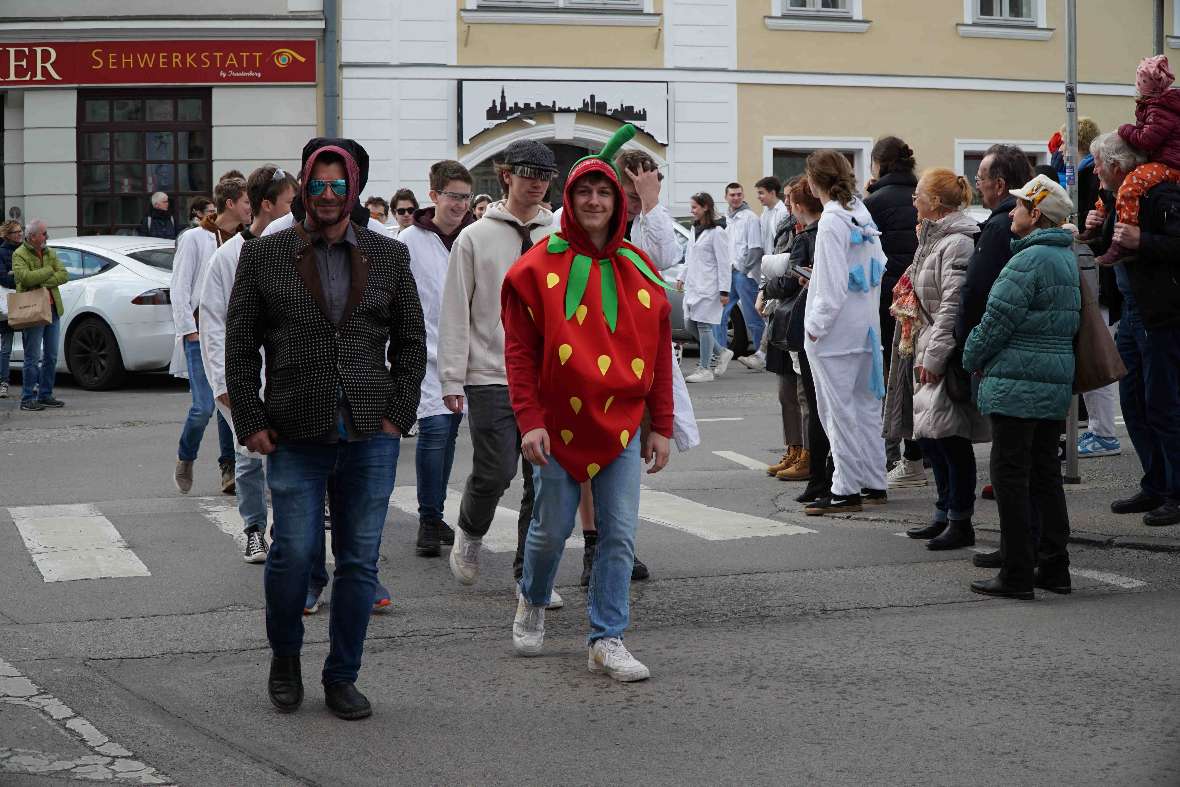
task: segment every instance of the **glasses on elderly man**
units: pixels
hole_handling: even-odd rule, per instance
[[[321,196],[325,192],[329,185],[335,194],[342,197],[347,195],[348,185],[346,179],[339,179],[328,181],[317,179],[313,179],[308,181],[308,192],[311,196],[316,197]]]

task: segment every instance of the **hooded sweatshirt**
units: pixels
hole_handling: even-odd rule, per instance
[[[443,395],[463,395],[465,385],[508,385],[504,362],[504,331],[501,321],[500,293],[505,274],[528,247],[557,230],[551,212],[541,207],[530,222],[523,224],[508,211],[505,200],[490,204],[483,217],[463,230],[451,248],[439,319],[437,364]]]
[[[561,232],[534,247],[513,266],[504,280],[502,299],[506,341],[505,354],[511,401],[521,433],[544,427],[549,432],[552,456],[576,482],[592,479],[638,436],[645,407],[650,411],[652,430],[670,438],[673,428],[672,361],[670,307],[662,280],[645,254],[625,239],[626,199],[612,166],[599,158],[586,158],[573,167],[565,188],[565,204],[571,204],[576,181],[593,172],[605,174],[614,188],[616,200],[606,247],[598,250],[576,220],[573,210],[563,211]]]
[[[445,234],[434,224],[435,207],[429,207],[415,212],[413,224],[398,234],[398,240],[407,246],[410,253],[411,267],[422,307],[426,331],[427,367],[421,388],[421,396],[417,413],[418,419],[451,413],[443,403],[437,356],[442,298],[448,267],[449,254],[454,242],[463,229],[476,221],[469,211],[453,233]]]

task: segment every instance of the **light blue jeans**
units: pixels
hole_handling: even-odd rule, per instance
[[[721,323],[714,327],[714,336],[717,344],[724,350],[727,346],[729,317],[734,307],[738,305],[747,329],[747,335],[753,347],[752,352],[758,352],[766,325],[764,320],[755,309],[759,286],[757,281],[742,273],[732,270],[728,304],[724,305]]]
[[[638,519],[641,469],[640,438],[638,432],[625,450],[591,480],[594,502],[597,543],[588,593],[589,643],[608,637],[622,637],[629,624],[629,590],[635,550],[635,530]],[[528,603],[537,606],[548,605],[565,544],[575,525],[581,487],[551,455],[547,465],[534,467],[535,504],[525,546],[523,573],[519,588]]]
[[[699,338],[699,367],[705,369],[711,369],[722,353],[724,345],[716,342],[714,330],[717,326],[707,323],[700,322],[685,318],[690,330],[697,334]]]
[[[237,452],[235,464],[235,479],[239,513],[244,521],[244,533],[254,529],[265,533],[267,522],[266,481],[263,458],[252,457],[244,452]]]

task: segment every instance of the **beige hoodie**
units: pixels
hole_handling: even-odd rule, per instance
[[[504,201],[490,204],[483,218],[461,231],[451,250],[441,306],[437,360],[443,396],[464,394],[464,385],[507,385],[504,357],[504,334],[501,319],[501,287],[506,273],[521,255],[522,236],[512,225],[531,227],[530,236],[534,243],[559,230],[550,211],[540,208],[532,221],[523,224],[507,210]]]

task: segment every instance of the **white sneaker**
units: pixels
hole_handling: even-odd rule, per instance
[[[518,598],[518,605],[512,628],[513,646],[517,653],[523,656],[535,656],[541,653],[544,636],[544,619],[545,607],[530,605],[521,594]]]
[[[466,534],[461,527],[455,526],[455,542],[450,552],[449,563],[453,575],[461,584],[468,585],[474,584],[479,574],[479,555],[482,539],[472,537]]]
[[[712,370],[702,368],[698,368],[696,371],[685,377],[685,383],[693,383],[712,382],[716,378]]]
[[[737,359],[739,363],[751,370],[760,371],[765,369],[765,360],[756,354],[749,355],[751,356],[742,357]]]
[[[9,388],[9,383],[6,381],[0,381],[0,398],[8,398]]]
[[[920,487],[927,486],[927,479],[922,460],[907,460],[902,458],[887,475],[887,484],[889,489]]]
[[[545,608],[549,610],[557,610],[563,608],[564,604],[564,600],[554,588],[551,592],[549,604]]]
[[[630,653],[619,638],[604,638],[595,641],[589,649],[588,658],[588,668],[590,672],[597,674],[603,673],[620,682],[630,682],[643,680],[650,677],[650,671]]]
[[[734,357],[734,352],[727,348],[723,350],[718,359],[714,364],[713,371],[714,377],[719,377],[723,375],[727,369],[730,362]]]

